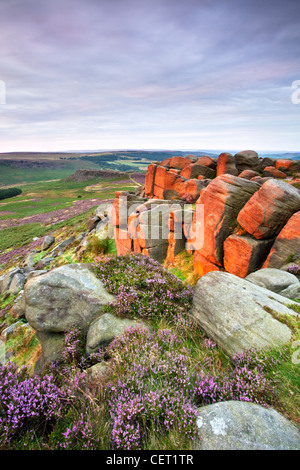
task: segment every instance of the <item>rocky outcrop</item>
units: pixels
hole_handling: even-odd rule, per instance
[[[273,268],[280,268],[286,264],[288,258],[292,255],[296,258],[300,258],[300,211],[298,211],[290,218],[286,224],[282,229],[277,237],[275,242],[263,266],[265,269],[266,267]]]
[[[300,450],[300,431],[296,426],[272,408],[266,408],[257,404],[240,401],[227,401],[209,405],[199,409],[198,415],[197,424],[201,438],[194,447],[195,450]]]
[[[204,240],[203,246],[198,252],[210,262],[219,266],[223,266],[223,243],[233,230],[239,212],[254,193],[259,190],[259,184],[230,175],[223,175],[216,178],[202,191],[197,203],[204,206]]]
[[[221,272],[211,272],[199,279],[196,285],[191,313],[203,331],[222,348],[229,357],[233,356],[251,348],[259,349],[267,347],[275,347],[286,343],[292,338],[292,331],[284,324],[277,320],[274,316],[296,315],[294,311],[286,306],[295,303],[269,290],[253,284],[245,279],[241,279],[229,273]]]
[[[141,225],[140,214],[133,210],[127,212],[127,225],[116,220],[115,234],[118,254],[124,254],[130,252],[139,252],[153,256],[160,262],[174,263],[175,255],[185,248],[190,253],[194,253],[194,271],[201,276],[211,271],[226,269],[230,273],[244,277],[262,267],[270,252],[273,254],[277,235],[294,213],[300,210],[300,193],[290,184],[276,179],[282,177],[279,163],[275,168],[276,160],[268,158],[259,158],[255,151],[247,150],[235,154],[221,153],[216,160],[206,156],[198,158],[192,155],[169,158],[162,162],[149,165],[146,177],[145,193],[146,199],[156,200],[158,204],[177,202],[196,203],[193,223],[183,223],[182,229],[183,237],[179,240],[171,229],[168,236],[162,237],[160,233],[164,223],[159,227],[156,223],[157,236],[145,237],[145,228]],[[270,165],[275,172],[270,173],[272,177],[262,176]],[[298,167],[291,162],[284,162],[285,166],[294,169]],[[203,208],[204,216],[198,220],[199,207]],[[118,204],[118,192],[114,204]]]
[[[297,189],[284,182],[272,179],[264,183],[259,190],[251,198],[239,213],[237,220],[240,225],[249,233],[258,239],[264,239],[276,236],[294,213],[300,210],[300,195]]]

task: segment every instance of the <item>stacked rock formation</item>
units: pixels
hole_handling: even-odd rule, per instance
[[[259,158],[255,151],[244,151],[236,154],[221,153],[217,160],[206,156],[198,158],[192,155],[184,157],[173,157],[158,163],[153,163],[149,165],[145,181],[145,198],[117,192],[114,204],[115,212],[115,236],[118,254],[132,251],[145,253],[161,262],[166,260],[172,263],[177,253],[185,249],[194,253],[194,268],[196,273],[201,276],[211,271],[225,270],[240,277],[244,277],[262,267],[282,267],[292,252],[300,257],[300,193],[289,181],[282,181],[300,169],[300,162],[289,160],[275,160],[268,158]],[[120,199],[124,199],[125,204],[120,204]],[[120,216],[123,211],[122,223]]]

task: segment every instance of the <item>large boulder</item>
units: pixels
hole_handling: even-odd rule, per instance
[[[231,175],[226,174],[216,178],[202,191],[197,203],[204,206],[204,242],[203,246],[200,250],[201,255],[208,259],[211,262],[222,267],[223,261],[223,243],[233,230],[239,212],[250,198],[260,187],[257,183]],[[195,210],[195,219],[198,213]],[[195,224],[196,230],[198,230],[196,222]],[[203,224],[202,219],[199,223]]]
[[[290,173],[296,172],[300,170],[300,161],[298,160],[283,159],[280,159],[276,160],[276,169],[283,172],[287,174],[292,174]]]
[[[226,271],[243,278],[261,267],[269,252],[274,242],[274,239],[261,240],[257,240],[253,237],[249,235],[242,235],[232,234],[224,241],[224,267]]]
[[[291,338],[292,332],[286,325],[274,318],[274,316],[297,315],[294,311],[286,305],[298,304],[262,287],[255,285],[244,279],[239,278],[229,273],[215,271],[207,274],[198,280],[195,289],[191,314],[197,321],[200,328],[224,350],[227,355],[231,357],[248,349],[253,348],[259,349],[267,347],[279,346],[288,342]]]
[[[269,167],[265,167],[263,171],[263,176],[265,177],[269,177],[283,179],[287,178],[287,174],[279,170],[272,166],[267,166]]]
[[[59,267],[43,275],[33,278],[27,282],[24,288],[25,310],[25,315],[28,322],[34,329],[40,332],[55,333],[69,331],[74,325],[84,331],[86,331],[90,323],[101,314],[103,306],[115,299],[105,290],[101,281],[97,279],[95,275],[86,265],[80,264],[73,264]]]
[[[199,409],[197,423],[201,439],[197,441],[194,450],[300,450],[300,431],[296,426],[272,408],[266,408],[257,404],[240,401],[227,401],[209,405]]]
[[[300,287],[300,283],[298,279],[295,275],[285,271],[279,269],[269,268],[264,268],[266,269],[261,269],[248,275],[245,279],[252,283],[265,288],[273,292],[280,293],[284,290],[296,284],[296,285]]]
[[[238,171],[235,164],[235,159],[233,155],[229,153],[221,153],[218,158],[217,163],[217,176],[220,176],[224,174],[230,174],[236,176],[238,176]]]
[[[256,152],[252,150],[247,150],[239,152],[238,153],[234,155],[236,167],[239,172],[239,173],[245,170],[251,169],[255,169],[257,168],[259,163],[258,156],[257,152]]]
[[[275,242],[263,266],[265,269],[266,267],[273,268],[281,268],[287,263],[287,259],[292,255],[296,258],[300,258],[300,210],[289,219],[287,223],[282,229],[277,237]]]
[[[272,179],[265,182],[255,194],[249,200],[240,212],[237,219],[239,224],[249,233],[258,239],[264,239],[276,236],[294,213],[300,210],[300,195],[297,189],[282,181]]]
[[[133,320],[125,318],[120,318],[110,313],[106,313],[101,316],[92,322],[89,328],[87,333],[86,348],[86,352],[89,356],[89,354],[98,352],[100,348],[106,347],[114,338],[121,335],[126,329],[138,327],[148,329],[144,323],[140,321]]]

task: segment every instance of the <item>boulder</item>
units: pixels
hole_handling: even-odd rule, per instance
[[[269,166],[274,166],[275,162],[276,161],[268,157],[264,157],[266,158],[259,159],[258,167],[258,171],[262,172],[264,169],[265,168]]]
[[[198,158],[196,162],[201,165],[204,166],[214,169],[216,169],[216,161],[214,161],[211,157],[207,156],[202,156]]]
[[[183,168],[191,163],[191,159],[180,156],[175,156],[173,157],[172,157],[169,164],[171,169],[172,168],[173,168],[182,170]]]
[[[241,209],[255,192],[261,187],[258,184],[238,177],[226,174],[216,178],[202,191],[197,203],[204,206],[204,221],[198,222],[204,225],[204,245],[199,251],[210,262],[220,266],[223,266],[223,243],[233,230],[238,214]],[[195,213],[195,218],[197,217],[197,213]],[[196,231],[198,229],[196,223]]]
[[[269,167],[265,167],[263,171],[263,176],[266,177],[278,178],[283,179],[287,178],[287,174],[279,170],[272,166],[267,166]]]
[[[250,180],[255,177],[259,176],[259,175],[256,171],[250,170],[244,170],[238,175],[240,178],[244,178]]]
[[[246,150],[237,153],[234,156],[236,167],[239,173],[240,173],[245,170],[252,169],[256,169],[258,166],[259,161],[257,152],[256,152],[252,150]]]
[[[18,319],[23,318],[25,318],[25,313],[26,307],[24,295],[24,291],[21,291],[18,296],[15,300],[13,305],[10,311],[10,315],[14,318]]]
[[[300,282],[298,282],[288,287],[280,292],[280,295],[287,298],[300,302]]]
[[[89,328],[87,333],[86,346],[86,353],[89,354],[98,352],[100,348],[106,347],[115,337],[119,336],[127,329],[131,327],[135,327],[148,328],[144,323],[129,319],[125,318],[120,318],[110,313],[106,313],[101,316],[92,322]]]
[[[41,250],[44,251],[48,249],[55,241],[55,237],[54,237],[50,235],[46,235],[44,238],[43,242],[41,246]]]
[[[221,153],[218,158],[217,165],[217,171],[216,175],[219,176],[225,174],[230,174],[236,176],[238,175],[238,171],[235,164],[235,160],[234,156],[229,153]]]
[[[283,172],[287,174],[292,174],[290,173],[296,172],[300,170],[300,161],[298,160],[283,159],[280,159],[276,160],[276,169]]]
[[[216,342],[231,359],[235,355],[252,348],[257,349],[280,346],[288,342],[292,336],[292,331],[284,324],[273,317],[273,315],[285,316],[289,315],[296,316],[295,312],[286,305],[298,304],[262,287],[255,285],[248,281],[237,277],[229,273],[215,271],[207,274],[199,279],[195,287],[195,291],[191,313],[207,336]]]
[[[201,439],[197,441],[194,447],[195,450],[300,450],[300,431],[295,425],[272,408],[266,408],[257,404],[240,401],[227,401],[209,405],[199,409],[197,423]]]
[[[227,272],[243,278],[261,267],[269,252],[274,242],[274,238],[270,240],[257,240],[253,237],[249,235],[242,235],[232,234],[224,241],[224,267]]]
[[[95,235],[99,240],[110,239],[114,238],[114,228],[112,224],[107,220],[100,220],[95,229]]]
[[[276,236],[294,213],[300,210],[300,195],[297,189],[286,183],[281,181],[272,179],[265,182],[255,194],[249,200],[240,212],[237,219],[239,224],[249,233],[258,239],[264,239]]]
[[[55,252],[64,251],[66,248],[74,243],[76,238],[74,237],[76,236],[72,236],[65,240],[64,240],[61,242],[55,247],[51,250],[51,253]]]
[[[198,178],[198,176],[202,176],[206,178],[213,179],[216,175],[216,170],[213,169],[207,166],[202,165],[198,163],[192,163],[184,168],[181,172],[180,175],[185,178],[187,179]]]
[[[246,278],[247,281],[251,282],[256,285],[263,287],[273,292],[280,293],[284,290],[296,284],[300,287],[300,283],[298,279],[295,275],[285,271],[279,269],[269,268],[264,268],[266,269],[261,269],[248,275]]]
[[[14,277],[17,275],[23,275],[23,270],[18,267],[9,271],[2,276],[0,278],[0,295],[9,290]]]
[[[86,376],[88,380],[89,385],[95,385],[104,380],[108,373],[108,366],[104,363],[98,363],[86,369]]]
[[[74,325],[84,331],[86,331],[90,323],[101,314],[103,306],[114,300],[113,296],[106,292],[101,281],[97,279],[93,272],[86,265],[80,264],[73,264],[59,267],[45,274],[32,279],[26,283],[24,288],[25,306],[25,315],[28,322],[35,330],[42,332],[53,332],[55,333],[69,331]]]
[[[8,292],[11,294],[16,294],[22,290],[25,284],[26,280],[26,279],[23,273],[17,272],[13,277],[9,287]]]
[[[298,211],[289,219],[287,223],[282,229],[277,237],[275,242],[263,266],[265,268],[280,268],[286,264],[288,258],[292,255],[294,255],[296,259],[300,257],[300,211]]]

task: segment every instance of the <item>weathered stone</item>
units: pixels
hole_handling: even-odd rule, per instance
[[[258,160],[258,153],[252,150],[247,150],[245,151],[241,151],[234,155],[236,167],[239,173],[243,171],[243,170],[252,169],[256,169],[258,165],[259,161]]]
[[[288,287],[280,292],[280,295],[287,298],[300,302],[300,282],[296,283]]]
[[[86,348],[86,352],[88,355],[92,353],[98,352],[100,348],[106,347],[114,338],[120,335],[127,329],[131,327],[139,327],[148,329],[144,323],[129,319],[117,317],[109,313],[106,313],[101,316],[93,321],[89,328],[87,333]]]
[[[279,315],[297,315],[294,311],[286,306],[294,302],[273,292],[226,272],[210,272],[198,280],[195,289],[191,314],[198,322],[200,328],[225,351],[227,355],[231,357],[248,349],[253,348],[257,349],[280,346],[288,342],[292,336],[292,332],[286,325],[274,318],[270,312]]]
[[[263,266],[265,269],[266,267],[273,268],[280,268],[286,264],[288,258],[293,254],[296,258],[300,258],[300,211],[298,211],[289,219],[287,223],[280,232]]]
[[[8,292],[11,294],[16,294],[22,290],[25,284],[25,277],[23,273],[16,273],[13,277],[9,287]]]
[[[107,220],[101,220],[97,225],[95,229],[95,235],[99,240],[110,239],[114,238],[114,228],[112,224]]]
[[[300,162],[299,160],[281,159],[277,159],[275,165],[276,165],[276,169],[283,172],[287,174],[292,174],[290,173],[296,172],[300,170]]]
[[[223,262],[223,243],[233,230],[238,214],[241,209],[260,186],[256,183],[234,176],[226,174],[216,178],[202,191],[197,203],[204,206],[204,221],[199,221],[204,224],[204,246],[200,249],[200,253],[209,261],[217,265],[222,266]]]
[[[269,167],[265,167],[263,171],[263,176],[266,177],[278,178],[283,179],[287,178],[287,174],[279,170],[272,166],[267,166]]]
[[[54,237],[50,235],[46,235],[41,246],[41,250],[44,251],[48,249],[55,241],[55,237]]]
[[[74,324],[83,331],[87,330],[88,326],[95,318],[101,314],[103,306],[115,299],[114,297],[106,292],[101,281],[97,279],[93,273],[86,265],[78,264],[71,265],[67,265],[54,269],[48,273],[32,279],[26,283],[24,290],[26,309],[26,318],[30,325],[38,331],[49,332],[62,332],[70,330]]]
[[[240,401],[228,401],[217,403],[199,408],[197,423],[201,439],[196,441],[194,448],[196,450],[300,450],[300,433],[298,428],[275,410],[271,408],[266,408],[257,404]]]
[[[218,158],[217,165],[217,171],[216,176],[220,176],[224,174],[230,174],[236,176],[238,175],[238,171],[235,164],[235,159],[233,155],[229,153],[221,153]]]
[[[213,159],[211,157],[207,156],[204,155],[204,156],[199,157],[196,162],[201,165],[204,166],[214,169],[216,169],[217,162]]]
[[[269,252],[274,242],[274,238],[270,240],[257,240],[249,235],[241,235],[232,234],[224,241],[224,267],[227,272],[243,278],[257,269],[261,268],[261,267]]]
[[[108,366],[104,363],[98,363],[86,369],[86,376],[90,385],[94,384],[95,386],[96,384],[104,380],[108,373]]]
[[[64,346],[64,333],[51,333],[43,331],[37,331],[36,335],[41,345],[42,349],[42,353],[35,367],[35,373],[41,372],[46,365],[54,362],[59,363],[63,363],[64,359],[62,353]]]
[[[241,178],[246,178],[244,179],[253,180],[251,179],[260,175],[255,171],[251,170],[250,170],[243,170],[238,176]]]
[[[14,318],[20,319],[21,318],[25,318],[26,304],[25,305],[24,291],[21,291],[18,296],[15,300],[13,305],[10,311],[10,315]]]
[[[175,156],[171,158],[170,163],[170,168],[181,169],[181,170],[186,166],[190,164],[191,160],[188,158],[183,157],[179,156]]]
[[[295,275],[279,269],[269,268],[264,268],[266,269],[261,269],[253,273],[248,275],[246,279],[254,284],[265,288],[271,291],[281,294],[281,291],[295,284],[299,285],[300,288],[300,283]]]
[[[66,248],[75,242],[75,236],[72,236],[67,239],[58,244],[58,245],[51,250],[51,253],[54,252],[64,251]]]
[[[23,270],[22,270],[18,267],[9,271],[2,276],[0,278],[0,294],[2,294],[7,291],[9,290],[11,283],[13,279],[16,274],[23,274]]]
[[[258,239],[272,238],[277,235],[293,214],[300,210],[300,195],[297,189],[286,183],[281,181],[272,179],[264,183],[259,190],[251,198],[240,212],[237,219],[239,224],[249,233]]]
[[[148,167],[145,179],[145,191],[146,197],[152,196],[153,195],[153,191],[154,181],[157,165],[152,163]]]
[[[220,266],[218,266],[210,261],[198,251],[195,251],[194,258],[194,272],[200,276],[203,276],[213,271],[220,271]],[[192,247],[194,241],[190,240],[189,241],[189,247]]]
[[[207,166],[202,165],[198,163],[192,163],[184,168],[181,172],[180,175],[185,178],[187,179],[191,179],[196,178],[200,175],[212,179],[216,176],[216,170],[213,169]]]
[[[167,256],[168,244],[168,240],[166,240],[165,243],[162,243],[158,245],[148,248],[143,248],[142,251],[143,254],[149,256],[155,260],[161,263],[163,263],[165,260]]]
[[[257,170],[257,171],[262,172],[264,169],[265,168],[269,166],[274,166],[275,164],[275,160],[270,158],[271,157],[267,157],[259,159]]]

